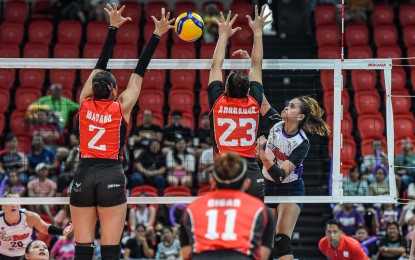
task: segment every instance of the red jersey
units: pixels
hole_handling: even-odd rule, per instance
[[[81,158],[98,158],[120,160],[121,158],[121,151],[125,142],[126,134],[126,125],[128,124],[125,120],[122,113],[120,101],[104,100],[96,100],[92,98],[87,98],[81,104],[78,115],[79,119],[80,147],[80,154]]]
[[[269,221],[266,207],[260,200],[241,191],[235,190],[218,190],[207,194],[197,199],[188,205],[187,211],[182,220],[183,227],[189,235],[194,253],[201,253],[206,251],[221,250],[232,250],[251,257],[254,259],[260,259],[260,246],[262,246],[264,232],[267,232],[266,228]],[[271,230],[271,238],[273,235],[273,230]]]
[[[256,158],[256,142],[259,120],[260,106],[254,97],[250,96],[246,98],[230,98],[225,95],[221,95],[216,101],[212,108],[211,113],[213,119],[214,137],[215,142],[214,149],[215,154],[220,154],[228,152],[234,152],[241,156],[247,158]]]
[[[353,238],[343,234],[341,237],[341,241],[339,245],[336,249],[331,246],[327,238],[327,237],[322,238],[319,243],[318,246],[321,252],[327,257],[331,260],[367,260],[369,259],[362,248],[360,244],[357,240]]]

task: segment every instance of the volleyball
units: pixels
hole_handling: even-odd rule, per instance
[[[180,38],[185,41],[190,42],[196,41],[198,39],[202,36],[204,29],[204,23],[201,17],[197,14],[193,12],[186,12],[181,14],[180,14],[177,18],[175,22],[175,31],[179,38]]]

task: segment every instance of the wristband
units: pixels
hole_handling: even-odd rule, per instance
[[[64,228],[63,230],[62,228],[52,225],[51,224],[48,228],[48,234],[53,235],[63,235]]]
[[[279,184],[280,183],[284,180],[286,176],[285,177],[285,172],[280,168],[276,165],[274,163],[274,165],[270,167],[267,171],[268,173],[274,181],[275,182]]]

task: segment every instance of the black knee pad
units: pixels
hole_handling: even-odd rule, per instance
[[[116,260],[120,259],[121,249],[120,245],[101,245],[101,259],[104,260]]]
[[[278,235],[277,233],[274,239],[274,247],[276,250],[279,258],[280,257],[287,255],[293,255],[293,251],[291,245],[291,240],[287,235],[279,233]]]
[[[76,243],[75,246],[75,255],[74,259],[77,260],[92,260],[94,255],[94,243]]]

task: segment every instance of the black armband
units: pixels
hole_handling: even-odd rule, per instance
[[[109,29],[106,39],[103,46],[98,60],[96,65],[94,69],[99,69],[104,70],[107,68],[107,64],[109,60],[113,50],[115,42],[116,37],[116,33],[118,29],[118,28],[110,26]]]
[[[274,165],[270,167],[267,171],[268,173],[271,177],[276,183],[282,183],[286,176],[284,171],[276,165],[274,163]]]
[[[268,118],[268,119],[272,121],[276,121],[278,122],[282,120],[281,116],[280,116],[279,112],[272,107],[271,106],[269,110],[268,110],[264,116]]]
[[[140,56],[136,67],[134,71],[134,73],[138,74],[139,76],[144,77],[144,75],[152,57],[154,53],[161,38],[157,35],[153,34],[147,45],[143,51]]]
[[[64,228],[63,230],[62,228],[52,225],[51,224],[48,228],[48,234],[53,235],[63,235]]]

